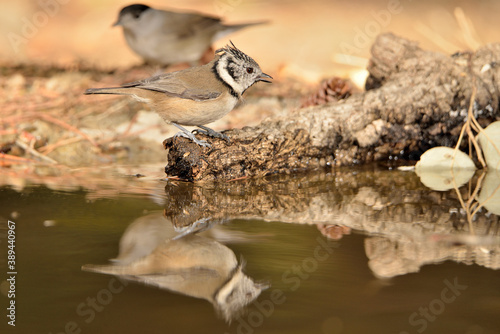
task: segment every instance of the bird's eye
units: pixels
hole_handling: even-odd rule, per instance
[[[252,74],[254,71],[255,70],[251,67],[247,67],[246,70],[246,71],[248,74]]]

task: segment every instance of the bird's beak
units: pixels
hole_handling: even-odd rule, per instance
[[[120,21],[121,20],[117,20],[112,26],[113,27],[122,25]]]
[[[263,73],[257,78],[257,81],[261,81],[269,83],[271,83],[271,81],[264,79],[266,78],[273,79],[270,75]]]

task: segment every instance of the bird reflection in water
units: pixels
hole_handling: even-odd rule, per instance
[[[111,265],[84,265],[81,270],[93,272],[120,276],[125,279],[137,282],[193,297],[204,299],[212,303],[218,315],[228,322],[239,315],[243,311],[244,307],[256,299],[264,289],[268,288],[268,284],[256,282],[243,272],[244,260],[238,261],[232,250],[210,236],[221,235],[221,231],[213,231],[220,229],[220,225],[208,230],[206,218],[193,227],[184,227],[180,234],[162,213],[154,213],[136,219],[125,231],[120,241],[118,256],[113,260]]]

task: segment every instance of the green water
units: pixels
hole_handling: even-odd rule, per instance
[[[413,173],[384,170],[351,169],[343,171],[232,182],[221,185],[197,185],[154,179],[147,181],[121,176],[89,186],[89,180],[81,179],[81,184],[70,188],[29,182],[20,189],[7,185],[0,188],[0,270],[2,282],[0,333],[328,333],[500,333],[499,217],[482,209],[472,224],[468,224],[455,191],[436,192],[424,187]],[[220,289],[210,290],[211,274],[206,270],[196,277],[195,289],[209,290],[196,298],[186,287],[175,291],[146,283],[146,279],[157,279],[159,274],[118,276],[81,270],[83,265],[107,265],[119,252],[120,239],[131,231],[126,229],[135,222],[137,235],[153,230],[152,235],[172,234],[172,222],[182,226],[200,219],[214,220],[214,226],[192,239],[205,243],[208,251],[196,258],[210,268],[215,263],[229,261],[245,262],[243,269],[245,277],[268,286],[255,299],[224,316],[211,299]],[[7,298],[7,220],[15,222],[16,252],[15,298]],[[8,325],[7,310],[10,300],[16,300],[15,327]],[[166,261],[191,261],[189,257],[177,260],[185,254],[167,248]],[[198,246],[187,243],[192,235],[181,241],[190,252]],[[186,274],[169,269],[170,280]],[[323,233],[327,224],[343,225],[330,228],[330,238]],[[208,255],[213,246],[221,252]],[[468,184],[460,192],[468,193]]]

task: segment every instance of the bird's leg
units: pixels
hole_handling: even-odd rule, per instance
[[[230,138],[226,135],[218,132],[214,130],[202,125],[198,125],[199,129],[200,128],[204,130],[195,129],[194,131],[196,131],[199,133],[216,138],[222,139],[228,141],[226,142],[230,142]]]
[[[174,138],[179,136],[187,138],[191,140],[197,144],[204,147],[211,147],[211,145],[207,142],[204,140],[200,140],[195,137],[194,134],[193,134],[183,127],[177,124],[172,122],[171,124],[175,126],[181,130],[181,132],[176,133],[174,136]]]
[[[179,233],[178,235],[173,238],[172,239],[172,240],[176,240],[181,238],[187,235],[194,234],[207,230],[214,226],[214,222],[210,219],[212,218],[203,218],[197,221],[196,221],[190,225],[179,228],[174,227],[175,231]]]

